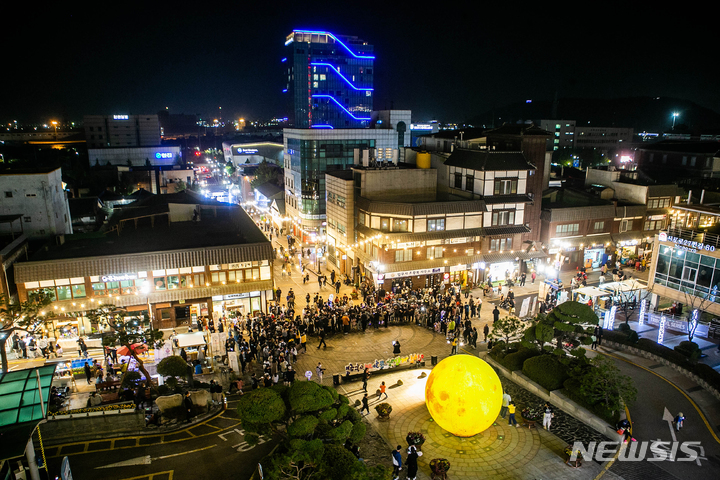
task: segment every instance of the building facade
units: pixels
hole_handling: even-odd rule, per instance
[[[290,124],[296,128],[361,128],[369,125],[373,108],[373,74],[374,63],[373,46],[356,37],[337,35],[322,31],[294,30],[286,38],[286,55],[282,62],[285,64],[286,84],[284,91],[288,96]]]
[[[34,238],[68,234],[72,234],[72,223],[67,195],[63,186],[61,168],[52,170],[32,172],[28,171],[7,172],[0,175],[0,215],[22,215],[22,231],[30,238]],[[0,223],[0,235],[9,232],[6,224]]]
[[[84,126],[87,144],[88,148],[125,147],[157,146],[161,144],[161,131],[158,114],[140,115],[116,114],[114,115],[84,115]]]
[[[76,334],[84,335],[99,327],[90,323],[84,312],[100,304],[112,304],[140,314],[149,314],[155,328],[174,328],[202,317],[215,318],[235,310],[245,315],[265,310],[268,301],[272,300],[273,276],[272,269],[273,253],[270,243],[241,208],[204,203],[170,203],[163,207],[154,203],[125,215],[116,226],[116,233],[108,233],[109,243],[101,239],[75,239],[69,236],[65,243],[37,253],[31,260],[15,263],[15,280],[20,301],[26,300],[31,292],[45,292],[52,300],[50,307],[56,312],[55,329],[69,327]],[[197,209],[200,221],[191,221],[192,213]]]
[[[326,220],[326,196],[325,173],[346,169],[361,163],[363,158],[372,159],[381,162],[392,162],[400,157],[398,145],[400,133],[390,125],[386,125],[391,128],[343,129],[284,129],[285,150],[284,159],[284,172],[286,213],[293,221],[293,234],[303,243],[315,242],[310,238],[323,234]],[[406,135],[403,140],[410,141]]]

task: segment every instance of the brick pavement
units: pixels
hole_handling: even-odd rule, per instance
[[[413,325],[403,325],[345,335],[337,334],[327,339],[328,347],[318,350],[315,345],[309,344],[308,352],[299,356],[296,366],[300,377],[307,370],[312,371],[315,382],[314,368],[320,361],[327,370],[323,380],[324,385],[332,385],[331,373],[344,372],[344,366],[350,362],[365,362],[392,356],[391,341],[400,339],[403,354],[419,352],[426,355],[426,368],[407,370],[390,370],[374,374],[367,385],[371,396],[369,422],[390,446],[401,445],[405,448],[405,437],[408,431],[422,431],[427,439],[422,449],[425,454],[419,460],[420,472],[419,479],[429,479],[429,460],[440,457],[447,458],[451,463],[450,478],[458,480],[484,478],[513,479],[537,479],[542,478],[565,479],[593,479],[600,473],[602,466],[594,462],[585,462],[579,470],[565,465],[563,451],[566,443],[553,434],[543,430],[509,427],[506,420],[498,418],[493,426],[472,438],[454,437],[433,422],[424,402],[424,390],[426,378],[418,378],[423,371],[431,373],[430,356],[437,355],[439,361],[449,355],[451,349],[444,337],[425,328]],[[352,403],[362,397],[361,381],[338,385],[338,391],[348,396]],[[385,400],[392,405],[393,411],[388,421],[379,421],[372,406]],[[373,395],[382,380],[388,385],[388,399],[379,401]],[[484,356],[487,351],[485,344],[478,344],[478,350],[462,348],[462,353]],[[621,478],[608,471],[606,479]],[[403,381],[403,385],[396,385],[399,379]]]

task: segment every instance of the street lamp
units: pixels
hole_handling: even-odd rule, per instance
[[[673,121],[672,126],[672,130],[674,130],[676,119],[679,115],[679,113],[675,112],[673,112],[672,115]]]

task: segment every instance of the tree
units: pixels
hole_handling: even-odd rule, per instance
[[[619,411],[623,408],[623,404],[631,404],[637,399],[637,390],[631,378],[620,374],[620,370],[616,367],[613,361],[603,355],[597,355],[591,361],[592,368],[588,369],[586,374],[580,379],[581,385],[581,393],[594,402],[601,402],[609,409],[615,412]]]
[[[181,180],[178,180],[175,184],[175,192],[181,192],[186,190],[187,189],[187,185],[185,181]]]
[[[591,335],[595,326],[599,324],[599,319],[591,307],[585,304],[573,301],[567,301],[556,306],[547,316],[542,322],[547,326],[552,326],[554,332],[553,336],[556,342],[556,348],[568,348],[573,349],[577,347],[582,343],[587,344],[592,343],[588,335]]]
[[[687,309],[685,317],[683,318],[687,323],[687,329],[688,341],[692,342],[702,314],[708,307],[714,303],[717,296],[709,293],[699,296],[694,295],[687,292],[683,292],[685,299],[684,305]],[[696,314],[693,312],[697,310]]]
[[[0,354],[2,362],[2,372],[8,372],[8,362],[6,350],[6,344],[16,331],[23,331],[34,336],[44,326],[51,321],[55,314],[47,308],[52,301],[51,297],[44,293],[39,293],[31,292],[28,296],[28,300],[24,302],[12,302],[4,295],[0,294]]]
[[[626,287],[623,287],[617,284],[611,287],[612,295],[615,300],[615,305],[620,313],[624,316],[626,325],[628,325],[630,320],[639,313],[639,309],[642,302],[649,299],[651,292],[649,289],[645,288],[645,284],[639,282],[635,279],[630,279],[625,283]]]
[[[138,368],[144,375],[148,383],[148,387],[155,391],[156,389],[150,380],[151,376],[146,369],[142,360],[133,345],[140,344],[151,346],[158,348],[162,347],[163,332],[152,328],[145,330],[141,329],[134,315],[129,314],[126,310],[111,304],[106,304],[88,311],[86,315],[91,321],[97,323],[101,328],[106,325],[112,332],[103,336],[103,346],[114,346],[118,344],[127,348],[131,357],[137,362]]]
[[[240,398],[237,409],[239,417],[246,432],[245,439],[251,445],[257,443],[260,435],[277,435],[283,439],[281,450],[273,455],[268,471],[268,478],[291,478],[305,480],[331,478],[343,479],[385,478],[386,473],[371,469],[358,461],[346,462],[348,458],[339,450],[348,451],[342,447],[347,439],[356,444],[361,442],[365,434],[362,418],[357,410],[349,405],[349,400],[331,388],[318,385],[314,382],[298,381],[288,387],[277,385],[271,388],[256,389]]]
[[[173,389],[177,386],[178,382],[177,377],[183,377],[187,375],[188,368],[188,364],[182,357],[175,355],[171,355],[161,360],[157,366],[157,372],[165,377],[169,377],[166,382]]]
[[[264,159],[258,166],[255,171],[255,177],[251,180],[250,184],[253,189],[259,186],[269,182],[273,182],[279,186],[282,184],[278,180],[278,171],[275,167],[271,165]]]
[[[520,337],[525,329],[526,325],[523,321],[516,317],[512,317],[508,316],[497,320],[493,325],[492,330],[489,336],[494,340],[505,340],[505,350],[507,350],[511,338]]]

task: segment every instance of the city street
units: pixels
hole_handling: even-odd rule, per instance
[[[168,434],[111,438],[101,440],[75,443],[46,448],[45,452],[51,472],[60,471],[60,465],[64,456],[68,456],[74,479],[102,478],[108,480],[189,480],[204,479],[225,480],[248,479],[257,468],[258,462],[274,448],[277,442],[263,437],[259,445],[251,447],[244,440],[244,434],[237,417],[236,409],[238,395],[229,396],[227,410],[208,420]]]

